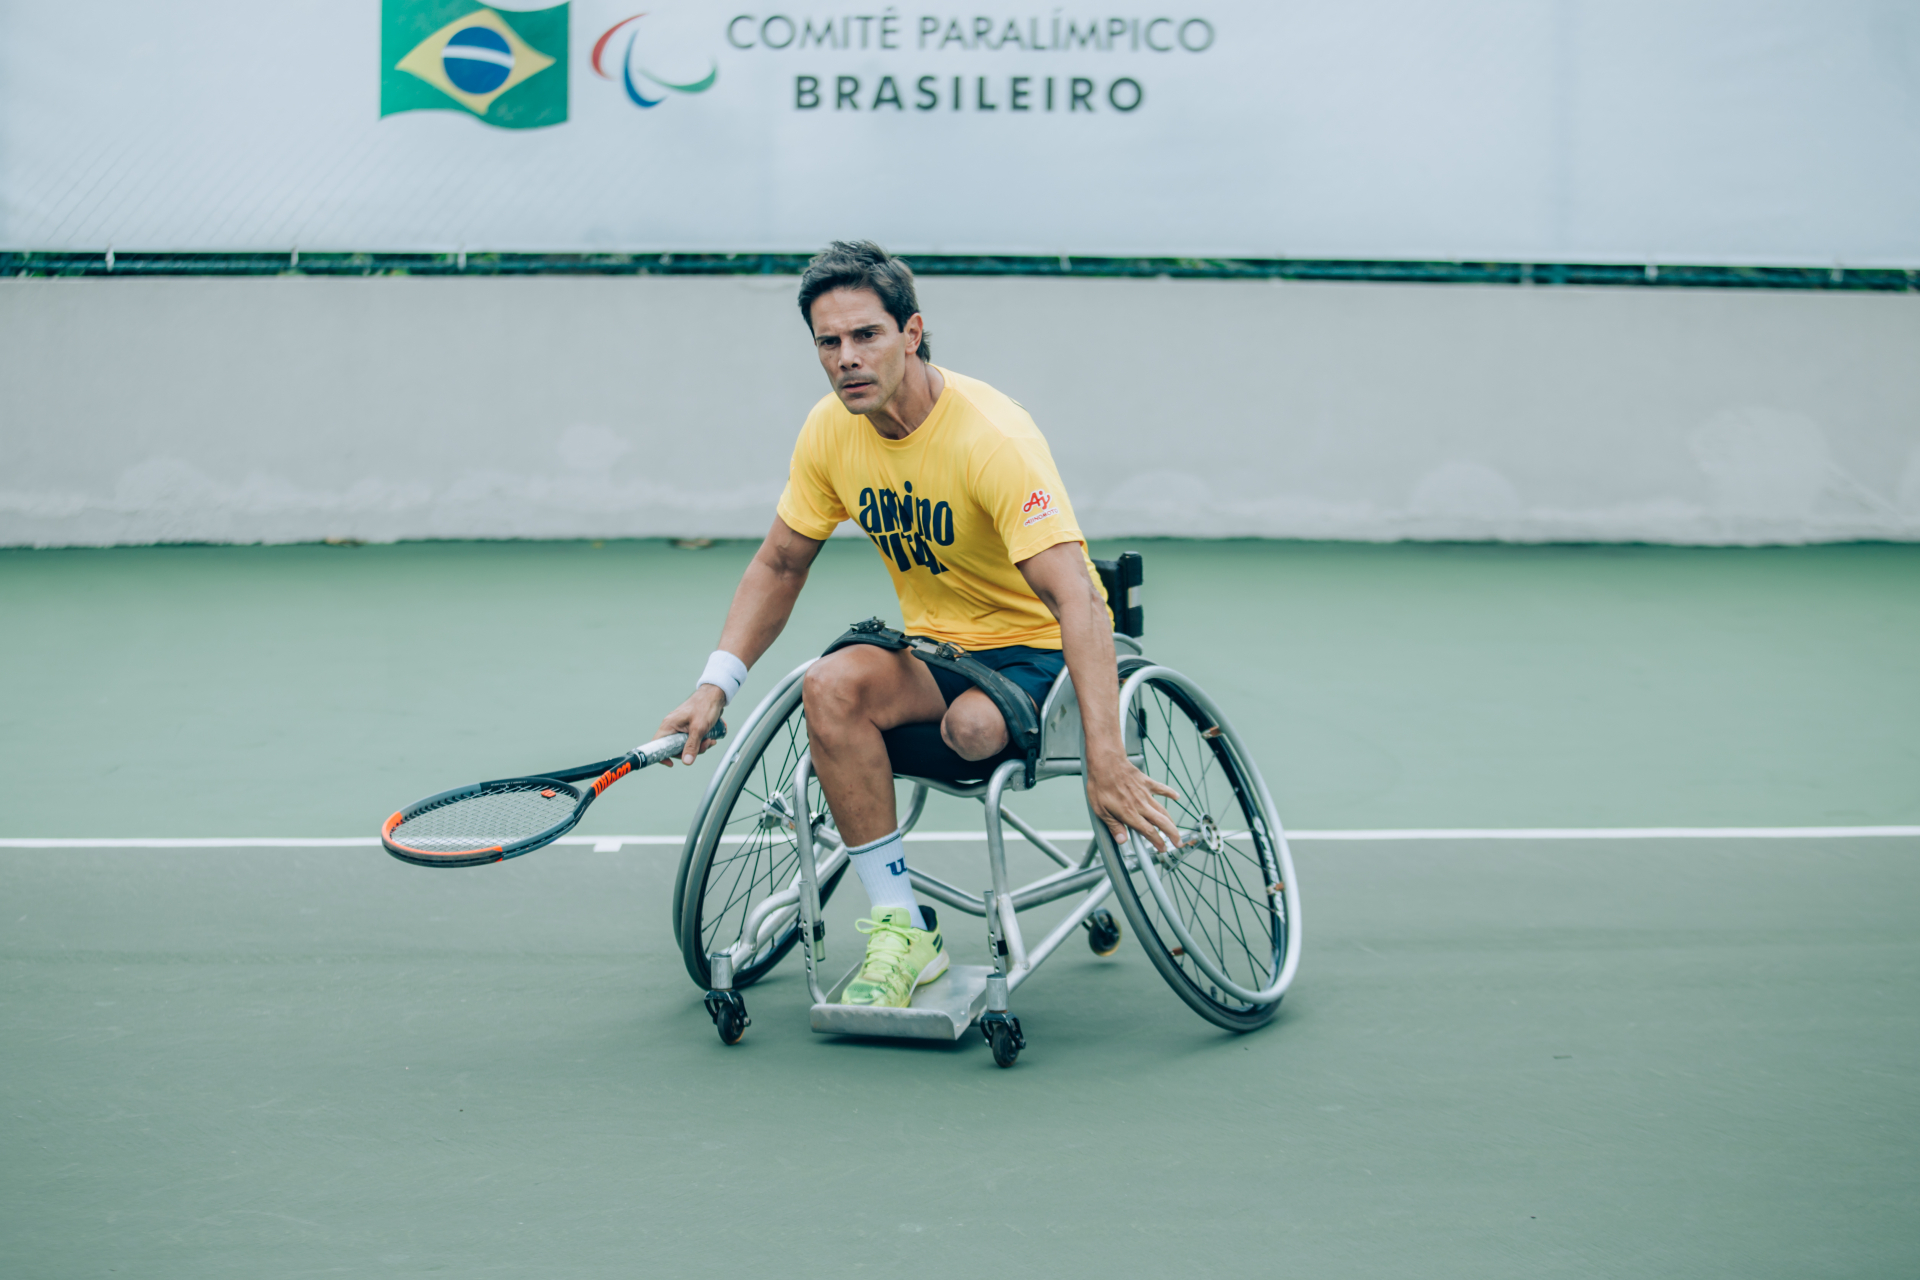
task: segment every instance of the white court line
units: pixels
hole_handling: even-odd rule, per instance
[[[1289,842],[1532,841],[1677,839],[1811,839],[1881,837],[1920,837],[1920,825],[1876,826],[1556,828],[1306,829],[1288,831]],[[378,837],[183,837],[70,838],[0,837],[0,849],[210,849],[233,848],[379,848]],[[686,837],[679,835],[563,836],[557,844],[590,847],[597,852],[615,852],[625,846],[682,846]],[[954,843],[985,841],[984,830],[966,831],[915,831],[905,838],[910,842]],[[1053,830],[1040,832],[1050,840],[1090,840],[1090,830]],[[1008,840],[1023,840],[1017,833],[1008,831]],[[725,837],[728,843],[738,843],[746,837]]]

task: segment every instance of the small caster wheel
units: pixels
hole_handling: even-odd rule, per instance
[[[1012,1067],[1025,1044],[1018,1019],[1003,1012],[989,1012],[982,1015],[980,1025],[983,1036],[989,1043],[995,1063],[1002,1068]]]
[[[1003,1025],[994,1028],[990,1035],[991,1051],[996,1065],[1002,1068],[1011,1067],[1017,1061],[1019,1046],[1011,1029]]]
[[[737,991],[710,991],[704,1001],[720,1038],[724,1044],[733,1045],[739,1042],[750,1022],[742,997]]]
[[[1111,955],[1119,946],[1122,934],[1120,926],[1110,911],[1103,909],[1093,913],[1082,923],[1089,933],[1088,942],[1091,950],[1098,956]]]

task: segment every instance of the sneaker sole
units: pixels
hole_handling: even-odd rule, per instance
[[[945,973],[949,966],[948,956],[943,950],[921,971],[914,984],[915,988],[928,983]]]

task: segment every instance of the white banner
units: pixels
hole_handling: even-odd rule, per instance
[[[1842,0],[1733,4],[1691,0],[1354,0],[1350,4],[1177,0],[1173,7],[806,8],[797,0],[660,3],[637,15],[636,0],[580,0],[531,12],[465,0],[5,0],[0,5],[0,248],[22,250],[800,251],[837,236],[870,235],[904,252],[1920,265],[1920,7]]]

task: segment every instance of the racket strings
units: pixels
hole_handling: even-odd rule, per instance
[[[452,799],[408,817],[395,827],[390,836],[395,843],[428,852],[445,853],[505,846],[537,836],[570,819],[580,799],[575,789],[539,779],[488,785],[476,793]]]

